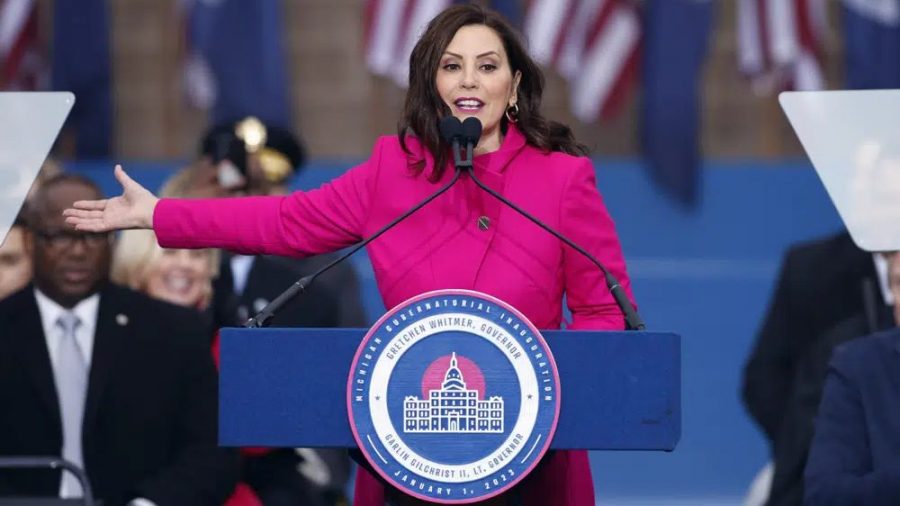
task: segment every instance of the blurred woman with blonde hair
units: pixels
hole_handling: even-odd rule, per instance
[[[167,302],[196,309],[202,311],[208,308],[212,297],[212,281],[218,274],[218,250],[208,250],[164,249],[158,246],[155,234],[151,231],[143,230],[128,230],[122,232],[117,242],[113,257],[113,263],[111,276],[113,281]]]
[[[168,302],[206,312],[211,309],[213,294],[213,280],[218,277],[220,254],[216,249],[189,250],[185,249],[165,249],[160,247],[152,230],[125,230],[120,233],[113,254],[111,274],[112,281]],[[188,167],[179,171],[165,183],[159,194],[165,197],[189,197],[191,192],[192,168]],[[217,315],[210,314],[211,337],[217,327],[236,323],[235,317],[223,319]]]

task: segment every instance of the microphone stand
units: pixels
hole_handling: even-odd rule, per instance
[[[469,171],[473,168],[473,152],[474,148],[471,142],[466,142],[466,158],[462,159],[460,156],[460,146],[459,137],[452,138],[452,149],[455,167],[458,173]]]
[[[490,188],[477,178],[471,164],[473,141],[467,141],[467,153],[469,153],[469,164],[465,166],[456,165],[467,172],[476,185],[552,235],[587,258],[600,269],[605,278],[606,285],[624,314],[628,330],[645,330],[645,325],[641,318],[634,308],[618,281],[596,258],[581,247],[555,230],[551,228],[529,213]]]
[[[302,277],[268,304],[258,313],[244,324],[244,328],[259,328],[268,326],[270,320],[283,306],[301,293],[305,292],[307,288],[317,277],[343,261],[421,208],[445,192],[458,181],[462,172],[461,166],[457,164],[457,168],[451,180],[430,196],[377,231],[372,235],[356,245],[338,258],[332,261],[312,274]],[[459,143],[456,139],[454,143],[456,156],[458,157],[458,149]],[[471,156],[470,158],[468,167],[471,167]]]

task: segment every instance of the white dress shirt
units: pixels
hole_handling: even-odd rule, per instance
[[[882,253],[874,253],[873,258],[875,266],[876,274],[878,278],[879,285],[885,304],[889,306],[893,306],[895,301],[889,283],[889,268],[888,261]]]
[[[64,336],[64,330],[56,323],[64,312],[73,312],[78,318],[80,323],[75,330],[75,338],[88,372],[90,368],[98,312],[100,295],[95,294],[79,302],[71,309],[63,308],[36,288],[34,291],[39,311],[43,330],[54,376],[58,375],[58,367],[59,361],[58,352],[61,340]],[[61,478],[60,497],[64,498],[81,497],[81,490],[69,490],[70,484]]]
[[[231,256],[230,263],[234,286],[234,293],[237,295],[241,295],[245,290],[250,271],[252,268],[255,258],[254,256],[238,255]]]

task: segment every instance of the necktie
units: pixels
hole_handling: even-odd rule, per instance
[[[81,322],[75,314],[67,312],[58,317],[57,324],[62,330],[62,337],[59,344],[57,360],[56,381],[63,427],[63,438],[62,457],[78,466],[83,468],[81,433],[87,382],[87,366],[76,337],[76,330]],[[81,497],[82,490],[79,482],[71,473],[63,472],[62,492],[65,497]]]

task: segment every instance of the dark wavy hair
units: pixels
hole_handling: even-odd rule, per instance
[[[411,53],[409,69],[409,88],[406,96],[402,118],[398,126],[398,136],[403,150],[411,157],[415,156],[407,147],[406,136],[414,135],[435,160],[434,170],[430,178],[433,182],[441,178],[451,151],[439,134],[439,121],[452,113],[442,100],[436,88],[436,76],[443,53],[459,29],[471,25],[484,25],[494,30],[502,41],[513,74],[521,71],[521,78],[517,91],[517,104],[519,108],[517,126],[524,136],[528,144],[548,152],[557,151],[575,155],[587,155],[587,147],[576,141],[570,128],[561,123],[545,119],[539,112],[545,79],[541,70],[528,54],[518,34],[498,13],[478,5],[463,4],[449,7],[433,19]],[[414,173],[421,173],[425,167],[425,159],[412,159],[410,166]],[[504,116],[501,120],[501,131],[505,134],[508,128],[508,119]]]

